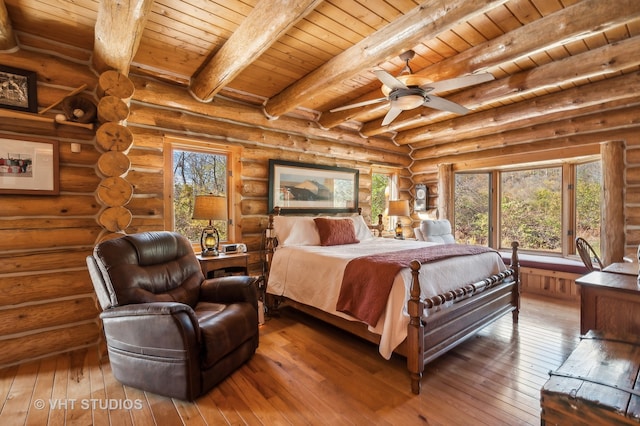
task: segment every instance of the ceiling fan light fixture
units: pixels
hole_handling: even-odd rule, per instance
[[[399,97],[392,101],[393,105],[398,108],[405,110],[413,109],[423,105],[425,100],[423,96],[415,94],[416,95],[407,95]]]
[[[381,90],[385,97],[361,102],[329,110],[335,112],[381,102],[388,101],[390,108],[381,122],[381,126],[387,126],[397,118],[402,112],[424,106],[434,109],[461,115],[466,114],[471,111],[461,105],[430,93],[446,92],[493,80],[493,75],[489,73],[474,74],[460,77],[437,81],[436,82],[424,76],[413,74],[408,62],[416,53],[410,50],[403,53],[399,56],[406,64],[398,76],[394,76],[382,69],[376,69],[372,71],[382,84]]]

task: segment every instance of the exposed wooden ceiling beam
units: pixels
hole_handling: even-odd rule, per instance
[[[341,84],[346,80],[354,77],[365,69],[370,68],[414,46],[423,40],[437,35],[452,28],[460,22],[469,20],[507,2],[507,0],[451,0],[445,3],[440,0],[429,0],[344,51],[267,101],[264,110],[268,117],[276,118],[290,111],[314,97],[315,94]]]
[[[232,80],[248,65],[256,59],[302,18],[312,11],[323,0],[261,0],[215,55],[192,79],[190,85],[190,91],[196,99],[209,103],[217,93]]]
[[[413,175],[431,171],[440,164],[454,164],[454,170],[466,170],[487,167],[502,167],[510,163],[509,157],[518,159],[517,163],[552,160],[552,159],[565,158],[569,155],[592,155],[600,153],[600,144],[607,141],[626,140],[636,135],[640,126],[633,128],[614,130],[604,130],[599,132],[584,134],[578,134],[549,139],[532,140],[526,143],[500,147],[477,152],[466,152],[459,155],[442,157],[435,159],[416,160],[411,167]]]
[[[94,48],[92,62],[94,69],[100,73],[112,69],[128,76],[130,65],[137,51],[146,24],[147,18],[153,4],[154,0],[100,0],[95,28]]]
[[[587,91],[580,87],[565,90],[561,92],[549,94],[532,99],[480,112],[469,116],[456,118],[405,132],[396,136],[399,144],[422,142],[421,147],[453,142],[486,134],[510,130],[528,120],[534,118],[548,121],[553,114],[564,114],[584,108],[618,100],[635,98],[640,91],[640,71],[629,74],[592,83]]]
[[[452,57],[420,70],[415,74],[439,80],[486,70],[527,56],[539,51],[588,37],[618,25],[640,15],[640,3],[635,0],[621,0],[614,8],[600,0],[584,0],[578,3],[516,29],[496,38],[462,52]],[[380,111],[380,115],[384,115],[388,109],[385,103],[352,110],[347,110],[333,113],[324,111],[318,123],[327,128],[331,128],[341,123],[355,118],[360,114],[371,111]],[[353,101],[355,102],[371,98],[380,97],[381,91],[377,89]],[[373,132],[374,124],[367,126],[369,133],[376,134],[393,130],[393,126]],[[433,111],[425,108],[423,113],[428,116]]]
[[[18,48],[15,35],[12,27],[11,20],[8,14],[4,0],[0,0],[0,51],[7,52],[11,52],[17,50]]]
[[[595,79],[604,75],[612,75],[617,72],[632,69],[640,64],[640,55],[629,55],[629,52],[640,52],[640,35],[614,44],[607,44],[597,49],[591,50],[515,74],[509,77],[489,82],[479,87],[474,87],[448,97],[452,101],[466,106],[471,109],[484,105],[501,102],[510,103],[526,98],[528,94],[537,92],[542,89],[557,90],[557,87],[570,87],[571,83],[584,82],[588,79]],[[390,127],[394,129],[408,129],[427,126],[432,123],[442,121],[446,118],[455,118],[455,114],[425,108],[402,112]],[[362,125],[360,132],[366,136],[374,136],[381,133],[380,119]],[[566,72],[571,69],[571,73]]]
[[[640,127],[640,122],[636,119],[638,107],[640,103],[640,96],[636,96],[634,102],[626,100],[622,107],[616,102],[602,104],[589,113],[578,117],[573,116],[551,121],[545,116],[531,120],[530,124],[524,125],[520,124],[517,128],[501,132],[434,146],[417,149],[412,153],[412,159],[417,160],[436,159],[442,157],[451,157],[467,152],[477,153],[481,151],[526,143],[539,140],[550,140],[573,134],[583,135],[602,131],[603,121],[607,123],[606,127],[609,131]]]
[[[133,75],[130,78],[135,86],[133,100],[169,108],[188,111],[196,115],[208,116],[210,120],[217,121],[222,127],[226,123],[256,128],[266,132],[278,132],[283,134],[321,140],[330,140],[335,143],[365,146],[379,151],[384,150],[408,158],[411,148],[407,146],[398,146],[387,139],[375,137],[371,138],[363,138],[355,131],[344,129],[323,129],[317,126],[311,125],[309,121],[293,117],[283,117],[276,122],[267,119],[257,106],[244,105],[218,97],[209,103],[203,103],[196,100],[183,88]]]
[[[354,144],[345,142],[337,144],[334,140],[318,139],[310,136],[291,134],[226,121],[214,120],[204,115],[197,115],[189,112],[177,110],[167,110],[160,114],[156,108],[151,108],[144,104],[132,103],[130,119],[138,125],[144,125],[159,129],[165,129],[169,132],[186,133],[190,135],[195,135],[199,134],[215,140],[235,143],[240,142],[253,144],[258,147],[264,146],[266,140],[271,145],[283,149],[303,150],[319,157],[344,158],[353,158],[357,156],[359,160],[406,167],[412,163],[409,155],[375,148],[361,144]]]

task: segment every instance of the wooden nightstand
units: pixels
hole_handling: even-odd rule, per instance
[[[235,253],[233,254],[220,254],[217,256],[202,257],[199,253],[197,256],[202,270],[205,277],[210,278],[214,276],[225,275],[237,272],[243,273],[244,275],[248,274],[248,253]]]

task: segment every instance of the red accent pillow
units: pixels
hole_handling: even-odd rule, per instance
[[[320,238],[320,246],[326,246],[358,243],[360,242],[356,237],[354,224],[351,219],[336,219],[316,218],[314,219]]]

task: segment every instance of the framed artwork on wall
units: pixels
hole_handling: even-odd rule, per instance
[[[30,139],[12,139],[0,137],[0,194],[20,194],[55,195],[59,194],[59,153],[57,141]]]
[[[330,213],[357,212],[358,204],[359,171],[355,169],[275,160],[269,160],[269,212],[273,211],[274,207],[280,207],[283,213]]]
[[[0,65],[0,108],[5,108],[27,112],[37,113],[37,77],[36,72]]]

